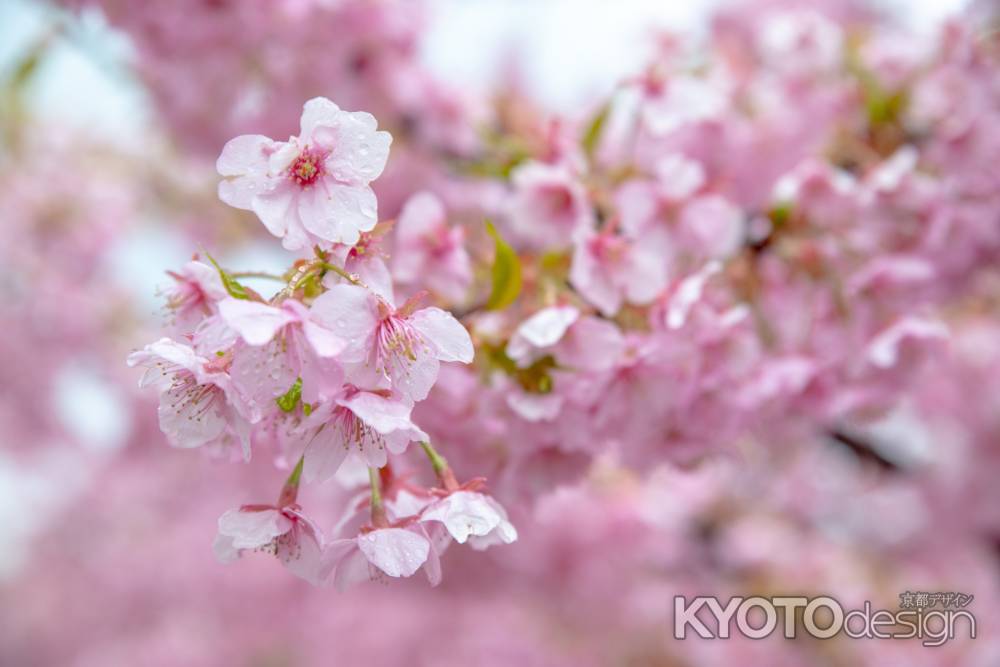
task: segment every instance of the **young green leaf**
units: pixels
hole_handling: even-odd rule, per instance
[[[517,255],[510,245],[505,242],[491,222],[486,221],[487,231],[494,241],[495,249],[495,256],[492,271],[492,290],[486,306],[488,310],[500,310],[511,304],[518,296],[521,290],[522,282],[520,261]]]
[[[581,140],[581,145],[585,153],[589,158],[593,158],[595,152],[599,143],[603,130],[610,113],[611,107],[610,103],[606,103],[597,112],[588,125]]]
[[[221,267],[211,255],[206,252],[206,256],[219,273],[220,277],[225,288],[232,297],[239,299],[250,300],[251,296],[247,289],[225,271]]]

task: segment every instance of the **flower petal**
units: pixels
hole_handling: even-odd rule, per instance
[[[334,125],[345,112],[341,111],[338,105],[324,97],[317,97],[309,100],[303,105],[303,111],[300,121],[300,137],[303,142],[308,142],[317,127]]]
[[[280,329],[295,320],[294,316],[286,310],[267,305],[262,303],[238,299],[227,299],[219,303],[219,310],[222,317],[230,327],[236,330],[249,345],[260,346],[270,342]]]
[[[172,374],[169,368],[164,368],[164,361],[167,366],[176,366],[195,373],[205,363],[204,359],[197,356],[194,350],[189,346],[164,337],[140,350],[132,353],[127,357],[127,362],[130,367],[141,365],[147,369],[140,381],[139,386],[146,387],[155,384],[159,384],[165,387],[172,381]]]
[[[372,531],[357,538],[359,548],[367,560],[391,577],[411,576],[426,562],[430,549],[430,543],[426,538],[412,531],[400,528],[386,528]]]
[[[474,358],[474,348],[469,333],[453,315],[436,307],[430,307],[418,311],[411,316],[410,321],[413,326],[436,351],[436,357],[441,361],[456,361],[469,364]]]
[[[270,192],[259,194],[250,201],[252,209],[270,233],[275,236],[280,237],[285,235],[289,227],[289,217],[295,203],[295,198],[292,191],[285,185],[280,185]]]
[[[267,509],[256,511],[246,511],[242,510],[228,510],[218,519],[218,534],[231,538],[233,547],[237,549],[255,549],[269,544],[277,537],[289,531],[292,527],[292,521],[276,509]]]
[[[262,135],[241,135],[230,140],[225,144],[216,164],[217,172],[223,176],[263,175],[267,173],[267,149],[275,143],[269,138]]]
[[[172,447],[192,448],[201,446],[211,442],[222,435],[226,429],[227,417],[225,398],[221,389],[210,385],[196,385],[193,380],[188,384],[172,386],[161,394],[158,411],[159,425]]]
[[[287,539],[279,539],[277,544],[276,555],[290,572],[315,586],[320,586],[323,582],[324,566],[322,537],[314,525],[305,516],[297,515]]]
[[[319,237],[332,242],[353,245],[360,239],[360,233],[371,231],[377,223],[377,201],[374,192],[366,185],[350,185],[333,182],[328,177],[320,180],[315,187],[317,194],[316,206],[322,207],[325,214],[303,221],[307,230]]]
[[[336,474],[349,452],[348,445],[339,429],[332,424],[327,424],[320,430],[316,434],[306,447],[304,455],[303,472],[306,481],[324,481]]]
[[[334,585],[338,591],[343,592],[353,585],[368,580],[370,576],[371,564],[358,547],[358,543],[356,539],[335,540],[328,545],[323,555],[324,563],[320,573],[328,572],[332,573]]]
[[[310,135],[319,145],[332,149],[324,165],[327,171],[337,182],[350,185],[366,185],[380,176],[384,169],[388,158],[392,137],[387,131],[377,131],[377,120],[368,112],[341,112],[329,122],[317,127]]]
[[[537,349],[550,347],[562,339],[568,329],[579,317],[579,310],[572,306],[557,306],[542,309],[520,324],[508,343],[506,351],[510,358],[524,365],[532,360],[532,353]]]
[[[383,435],[399,431],[411,434],[414,439],[422,438],[428,439],[427,434],[414,425],[410,418],[412,406],[398,399],[385,398],[377,394],[363,391],[357,393],[349,398],[338,401],[339,404],[349,409],[367,424]]]
[[[467,491],[456,491],[423,512],[422,519],[439,521],[444,524],[448,531],[459,544],[465,543],[470,535],[486,536],[499,525],[502,519],[501,515],[487,501],[486,497],[481,494]]]
[[[314,301],[311,309],[312,319],[349,344],[343,351],[342,356],[344,361],[363,361],[377,322],[376,306],[372,296],[365,288],[353,285],[341,284],[332,287]]]
[[[314,322],[307,320],[303,322],[303,331],[306,338],[314,351],[321,357],[333,357],[340,353],[346,346],[345,342],[330,330]]]

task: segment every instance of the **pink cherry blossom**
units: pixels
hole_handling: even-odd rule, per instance
[[[684,207],[680,214],[678,235],[680,242],[697,257],[704,259],[722,259],[732,256],[743,244],[746,231],[742,212],[723,197],[715,195],[707,195],[693,200]]]
[[[472,268],[469,256],[464,246],[464,227],[448,227],[446,211],[441,201],[430,192],[420,192],[410,198],[402,209],[396,227],[394,254],[392,268],[394,278],[404,284],[413,284],[420,280],[430,290],[453,302],[463,301],[472,281]]]
[[[765,17],[758,33],[758,47],[767,64],[779,70],[797,74],[812,74],[829,72],[841,64],[843,35],[839,26],[815,10],[805,9],[798,11],[774,11]]]
[[[566,247],[575,239],[592,228],[595,219],[584,186],[568,166],[530,162],[517,167],[511,174],[511,182],[514,188],[514,194],[508,212],[509,223],[517,238],[531,247]]]
[[[438,521],[442,523],[453,538],[460,544],[468,542],[473,548],[481,550],[495,544],[509,544],[517,540],[517,531],[509,521],[505,510],[497,501],[490,496],[473,491],[461,490],[449,494],[425,508],[420,515],[422,521]]]
[[[214,267],[196,260],[188,262],[178,273],[169,272],[175,283],[166,293],[168,308],[173,312],[174,326],[182,333],[191,333],[202,319],[215,312],[215,305],[227,296],[218,271]]]
[[[294,299],[286,299],[278,307],[247,300],[227,299],[219,303],[220,317],[242,337],[243,344],[234,349],[232,374],[238,390],[244,395],[253,412],[255,421],[274,408],[274,399],[288,391],[297,379],[301,378],[303,398],[309,403],[339,390],[342,376],[335,358],[345,347],[347,343],[319,322],[316,304],[310,309]]]
[[[393,302],[395,291],[392,275],[386,263],[388,255],[383,248],[384,238],[392,226],[392,222],[382,222],[377,225],[373,231],[362,233],[357,243],[352,246],[338,245],[331,250],[331,260],[338,262],[348,276],[354,276],[356,280],[387,301]],[[348,281],[344,276],[329,270],[323,277],[323,285],[328,287]]]
[[[881,368],[888,368],[896,365],[900,358],[903,346],[906,341],[925,344],[944,341],[948,339],[949,335],[947,327],[941,322],[918,317],[905,317],[879,333],[869,344],[867,351],[867,359],[875,366]]]
[[[663,232],[659,228],[673,217],[677,208],[694,195],[704,186],[706,175],[702,165],[682,154],[673,153],[659,159],[655,166],[655,180],[629,180],[615,191],[615,201],[623,230],[629,235],[636,238],[648,238],[651,233]]]
[[[507,355],[521,366],[526,366],[542,356],[562,339],[568,329],[579,319],[580,313],[578,309],[572,306],[555,306],[540,310],[519,325],[510,339],[506,348]]]
[[[671,292],[667,302],[667,307],[665,313],[665,325],[671,329],[677,329],[684,326],[694,306],[701,300],[707,282],[721,271],[721,264],[716,261],[710,261],[703,268],[693,274],[682,279]]]
[[[654,245],[644,244],[620,235],[611,229],[579,237],[575,245],[570,273],[570,278],[575,288],[606,316],[614,316],[625,302],[641,305],[651,303],[666,286],[668,277],[668,260]]]
[[[412,576],[423,566],[432,584],[436,584],[440,579],[440,566],[437,553],[423,528],[418,524],[407,527],[389,527],[366,530],[354,538],[334,540],[328,545],[324,557],[329,578],[339,591],[343,591],[357,583],[386,576],[395,578]]]
[[[192,347],[164,338],[130,355],[128,361],[130,366],[142,365],[146,370],[140,381],[140,387],[155,386],[161,392],[158,412],[160,427],[172,446],[185,448],[240,442],[244,458],[250,458],[249,427],[242,415],[245,409],[233,390],[231,378],[224,370],[225,360],[213,363],[197,355]]]
[[[284,246],[291,250],[333,243],[355,244],[362,232],[369,231],[376,225],[376,198],[368,184],[382,173],[388,156],[391,137],[386,131],[376,131],[376,120],[368,113],[342,111],[336,104],[324,98],[313,98],[303,108],[300,135],[279,143],[261,135],[245,135],[234,138],[225,145],[217,163],[218,172],[227,179],[219,184],[219,197],[231,206],[254,211],[272,234],[281,238]]]
[[[386,465],[388,453],[403,454],[411,441],[425,441],[430,438],[410,420],[412,405],[386,392],[366,391],[347,385],[339,397],[314,409],[301,427],[307,438],[304,453],[304,476],[307,481],[323,481],[335,474],[347,456],[353,452],[369,467],[380,468]]]
[[[358,386],[391,389],[407,400],[418,401],[424,399],[437,378],[440,362],[471,363],[474,352],[468,332],[450,313],[434,307],[417,310],[414,299],[397,309],[380,297],[361,287],[352,285],[336,285],[315,300],[312,313],[318,322],[349,342],[339,358],[345,365],[349,380]]]
[[[726,109],[726,90],[722,84],[692,76],[677,76],[660,85],[647,88],[648,97],[643,108],[643,121],[654,135],[664,136],[683,128],[688,125],[712,121],[720,117]]]
[[[246,551],[261,551],[274,555],[290,572],[316,586],[322,585],[324,543],[321,532],[295,503],[281,507],[266,505],[245,505],[237,510],[229,510],[218,519],[218,532],[213,547],[217,559],[223,563],[229,563],[237,559]]]

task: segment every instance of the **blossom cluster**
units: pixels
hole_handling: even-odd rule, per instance
[[[333,580],[340,588],[373,575],[410,576],[422,567],[434,585],[440,580],[439,554],[452,539],[478,548],[515,541],[517,534],[501,505],[483,492],[478,480],[461,484],[411,416],[415,404],[425,399],[438,378],[441,363],[471,363],[475,352],[468,332],[450,313],[434,306],[422,307],[420,293],[397,305],[389,272],[378,249],[377,203],[369,184],[383,172],[392,138],[369,113],[344,111],[323,97],[305,103],[299,135],[281,143],[260,135],[243,135],[228,141],[218,160],[220,199],[233,206],[253,211],[288,250],[313,252],[290,268],[285,287],[266,300],[216,264],[194,259],[173,275],[176,283],[168,295],[176,338],[163,338],[130,355],[128,363],[146,369],[140,385],[159,388],[159,425],[173,447],[202,447],[219,455],[250,460],[254,449],[270,448],[292,470],[275,504],[246,504],[221,516],[214,551],[226,563],[247,551],[269,551],[297,575],[317,585]],[[297,502],[300,482],[326,481],[336,474],[350,455],[370,470],[371,497],[348,506],[345,524],[367,513],[369,520],[357,522],[351,535],[329,541]],[[393,478],[389,458],[402,455],[413,441],[422,444],[441,485],[427,489]]]

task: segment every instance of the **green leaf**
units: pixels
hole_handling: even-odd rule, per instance
[[[37,46],[18,63],[12,75],[10,84],[13,89],[20,90],[27,85],[38,70],[47,45],[44,44]]]
[[[295,382],[285,394],[276,398],[275,400],[277,404],[284,412],[289,413],[293,411],[301,398],[302,383],[301,378],[297,378]]]
[[[586,130],[581,140],[581,145],[585,153],[588,157],[592,158],[596,150],[607,120],[610,114],[611,107],[610,102],[603,105],[598,111],[588,125]]]
[[[487,231],[494,241],[495,249],[495,256],[492,271],[492,286],[491,293],[486,306],[488,310],[499,310],[505,308],[515,301],[521,291],[522,281],[520,260],[510,245],[505,242],[491,222],[486,221]]]
[[[774,228],[779,229],[785,226],[791,218],[792,212],[792,206],[791,202],[783,201],[775,204],[767,214]]]
[[[232,297],[245,300],[250,300],[251,296],[247,289],[225,271],[221,267],[211,255],[206,252],[206,256],[219,273],[220,277],[225,288]]]
[[[553,386],[552,371],[560,368],[551,354],[536,360],[526,368],[521,368],[506,354],[505,345],[501,344],[495,345],[484,343],[481,350],[492,368],[500,371],[512,377],[526,393],[541,394],[551,393]]]

